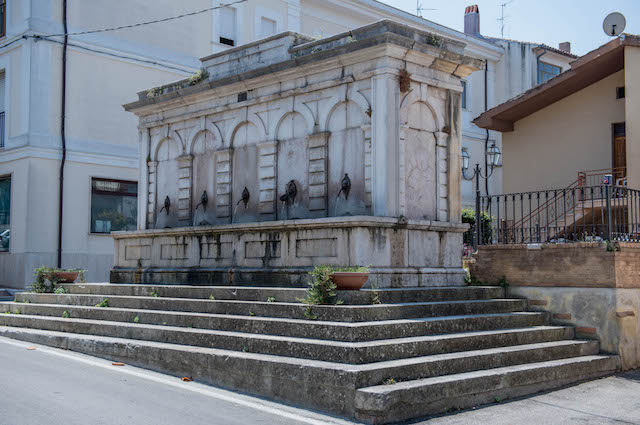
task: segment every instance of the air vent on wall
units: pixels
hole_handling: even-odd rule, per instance
[[[247,92],[242,92],[238,94],[238,102],[243,102],[247,100],[248,99],[248,95]]]

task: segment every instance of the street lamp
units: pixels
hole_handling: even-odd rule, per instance
[[[476,231],[474,232],[473,245],[474,252],[477,248],[479,243],[480,215],[480,178],[489,179],[492,175],[495,167],[499,165],[502,153],[497,146],[493,143],[486,152],[488,165],[488,169],[483,173],[479,163],[477,163],[472,176],[468,177],[466,173],[469,168],[471,158],[469,154],[466,150],[463,150],[462,155],[462,175],[464,179],[470,181],[476,179],[476,205],[475,212],[476,217],[475,221]]]

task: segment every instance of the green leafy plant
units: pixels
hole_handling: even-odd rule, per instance
[[[62,272],[78,272],[78,281],[82,282],[86,282],[85,277],[86,270],[82,269],[63,269],[53,268],[42,266],[35,269],[34,274],[36,281],[31,285],[30,289],[32,292],[43,293],[54,293],[58,287],[59,279],[57,273]]]
[[[135,318],[133,320],[134,323],[140,323],[140,319],[139,316],[135,316]]]
[[[506,279],[506,276],[502,275],[498,282],[498,283],[502,288],[507,289],[509,286],[509,284]]]
[[[151,292],[150,292],[149,296],[152,297],[159,297],[160,295],[159,296],[158,292],[153,291]]]
[[[64,318],[69,318],[71,317],[70,313],[66,310],[64,310],[61,317]]]
[[[109,299],[107,298],[105,299],[99,303],[94,306],[96,307],[103,307],[101,308],[109,307]]]
[[[606,251],[609,252],[615,252],[619,251],[619,247],[615,242],[607,241],[606,242]]]
[[[470,208],[462,209],[462,222],[470,224],[470,229],[465,232],[463,236],[463,241],[465,245],[473,245],[473,234],[476,217],[475,210]],[[492,218],[486,211],[482,211],[480,215],[482,238],[481,242],[485,244],[491,241],[492,233]]]
[[[270,303],[276,302],[276,298],[272,296],[267,298],[267,302]]]
[[[209,78],[209,73],[206,69],[202,68],[188,79],[188,85],[191,86],[195,85]]]
[[[443,46],[443,39],[437,35],[433,34],[430,34],[427,38],[426,42],[430,45],[440,48]]]
[[[301,300],[304,304],[311,305],[334,304],[341,304],[341,301],[337,299],[337,287],[331,278],[332,274],[339,270],[330,266],[319,265],[315,267],[314,270],[309,273],[312,277],[307,290],[307,294],[305,298]]]
[[[65,294],[67,292],[65,288],[60,286],[61,287],[57,287],[54,291],[55,294]]]
[[[381,292],[379,290],[376,285],[372,282],[371,283],[370,301],[371,305],[382,304],[380,297]]]
[[[14,313],[15,314],[22,314],[22,311],[20,309],[16,309]]]
[[[163,88],[164,87],[154,87],[156,88],[149,89],[147,92],[147,97],[149,98],[153,98],[157,96],[162,95],[164,91]]]
[[[397,381],[393,378],[388,378],[382,381],[383,385],[392,385],[397,383]]]
[[[212,293],[209,297],[209,300],[215,300],[216,299]]]

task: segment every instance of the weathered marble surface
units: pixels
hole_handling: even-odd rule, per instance
[[[369,216],[460,223],[460,80],[481,66],[481,62],[461,55],[464,45],[388,21],[382,21],[354,31],[314,42],[299,34],[285,33],[203,59],[203,65],[209,72],[209,79],[192,86],[183,82],[139,94],[140,100],[124,106],[140,118],[141,166],[139,208],[141,229],[185,228],[196,225],[221,225],[332,217]],[[414,267],[431,267],[435,260],[428,256],[438,254],[438,267],[459,267],[460,246],[449,248],[460,236],[443,228],[417,243],[425,248]],[[179,254],[168,246],[153,261],[171,257],[172,267],[186,267],[194,254]],[[366,254],[359,263],[383,267],[389,259]],[[288,263],[282,255],[277,267],[293,267],[295,263]],[[401,75],[409,77],[406,91],[401,91]],[[346,265],[340,255],[327,263]],[[123,257],[116,257],[116,268],[125,266]],[[348,191],[342,189],[347,179],[351,183]],[[255,264],[251,267],[272,267],[268,264]],[[171,208],[163,209],[167,198]],[[208,202],[203,205],[205,191]]]

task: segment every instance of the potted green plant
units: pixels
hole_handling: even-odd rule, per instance
[[[335,284],[338,290],[360,290],[368,280],[370,273],[368,265],[367,267],[352,267],[335,269],[331,275],[331,279]]]
[[[31,289],[35,292],[48,292],[53,293],[56,289],[57,285],[61,283],[72,283],[79,279],[83,282],[85,281],[84,276],[86,270],[80,269],[61,269],[42,266],[42,267],[35,269],[34,274],[36,280],[32,285]]]

